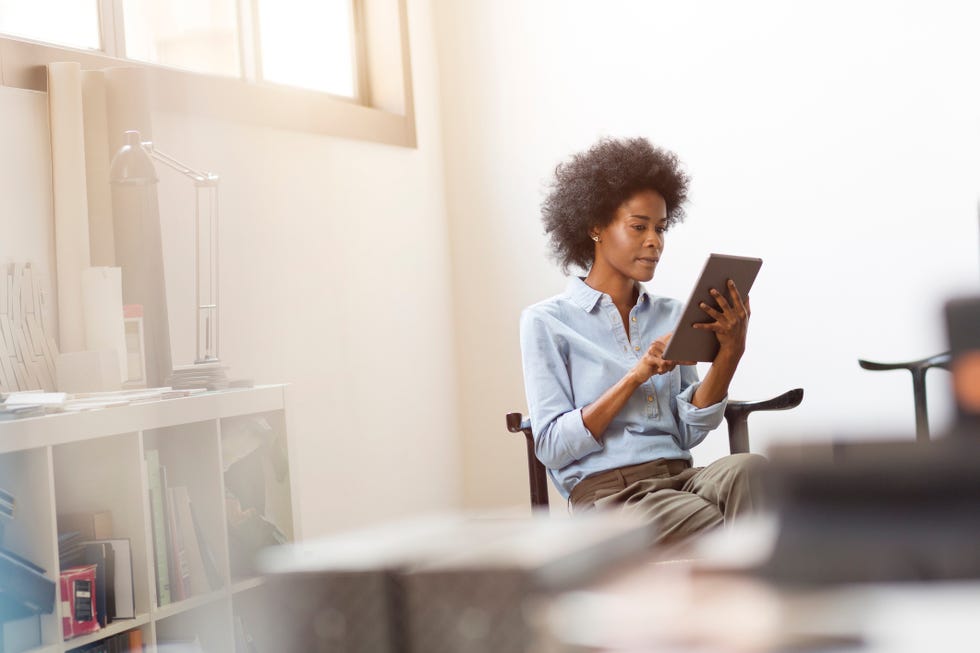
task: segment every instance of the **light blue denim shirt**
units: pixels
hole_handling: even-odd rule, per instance
[[[609,296],[590,287],[581,278],[572,278],[564,293],[528,307],[521,314],[520,333],[526,395],[534,433],[536,454],[563,496],[567,498],[573,486],[589,474],[661,458],[692,460],[690,450],[723,421],[726,400],[701,409],[690,403],[699,382],[696,366],[679,366],[667,374],[654,375],[637,389],[607,428],[601,443],[596,441],[584,425],[581,409],[596,400],[634,367],[653,340],[675,329],[683,307],[677,300],[650,295],[641,284],[636,305],[630,310],[628,339],[621,316]]]

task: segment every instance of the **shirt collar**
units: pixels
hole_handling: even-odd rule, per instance
[[[591,312],[605,294],[587,285],[582,278],[576,276],[570,279],[565,293],[567,297],[586,312]],[[637,302],[638,304],[650,301],[650,296],[643,284],[637,284],[639,291]]]

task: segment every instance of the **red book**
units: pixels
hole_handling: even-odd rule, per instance
[[[62,606],[63,632],[64,639],[69,639],[99,630],[96,589],[96,573],[97,565],[91,564],[67,568],[61,571],[60,578],[60,589]]]

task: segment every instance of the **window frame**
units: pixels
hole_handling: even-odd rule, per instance
[[[246,23],[253,14],[239,11],[239,45],[244,77],[236,78],[200,73],[110,55],[119,49],[122,30],[121,0],[99,0],[103,51],[85,50],[0,34],[0,85],[47,92],[46,64],[73,60],[86,70],[121,66],[138,67],[147,71],[151,110],[189,114],[216,119],[411,148],[417,147],[408,33],[406,0],[352,0],[355,30],[356,100],[312,90],[258,81],[257,57],[250,57],[254,64],[250,71],[247,63],[249,52],[256,54],[258,33]],[[378,70],[378,61],[372,61],[372,44],[384,39],[365,18],[368,13],[376,15],[380,8],[392,22],[387,28],[397,30],[399,61],[385,63],[399,70]],[[396,98],[399,107],[385,107],[374,98]],[[238,0],[239,6],[246,2],[256,6],[256,0]]]

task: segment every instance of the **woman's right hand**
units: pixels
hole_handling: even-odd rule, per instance
[[[694,361],[671,361],[663,359],[663,354],[672,335],[672,332],[663,335],[652,343],[637,364],[633,368],[632,373],[639,383],[645,382],[653,375],[666,373],[671,371],[678,365],[694,365]]]

